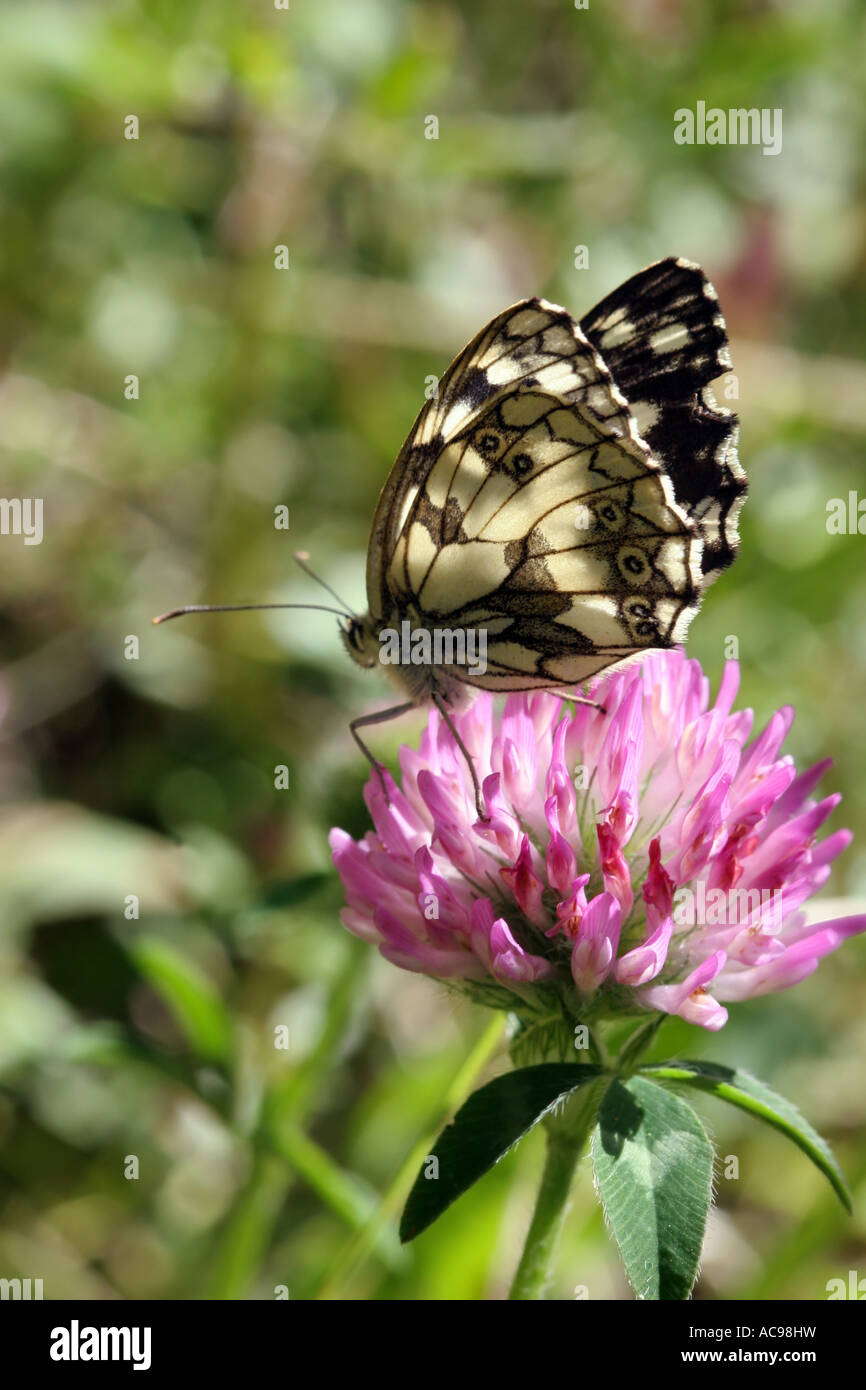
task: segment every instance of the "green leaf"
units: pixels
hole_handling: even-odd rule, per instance
[[[228,1061],[232,1050],[232,1022],[214,985],[199,968],[167,942],[159,938],[141,936],[130,948],[131,959],[141,974],[160,996],[183,1031],[191,1048],[199,1058],[222,1064]]]
[[[439,1217],[441,1213],[507,1153],[558,1102],[583,1085],[600,1077],[602,1068],[587,1064],[545,1063],[513,1071],[491,1081],[469,1098],[440,1136],[411,1189],[402,1217],[399,1236],[404,1243],[416,1237]],[[435,1158],[438,1165],[429,1164],[429,1158]],[[438,1172],[438,1176],[424,1176],[428,1172]]]
[[[614,1080],[603,1098],[591,1146],[597,1184],[609,1225],[619,1247],[630,1282],[641,1300],[687,1300],[695,1280],[711,1196],[713,1149],[695,1112],[678,1096],[640,1075],[624,1081]]]
[[[852,1211],[852,1198],[844,1175],[826,1142],[791,1103],[746,1071],[700,1061],[673,1061],[663,1064],[649,1064],[640,1071],[661,1081],[678,1082],[693,1086],[742,1109],[771,1125],[792,1140],[826,1176],[848,1212]]]

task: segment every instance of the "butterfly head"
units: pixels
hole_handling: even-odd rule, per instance
[[[351,658],[365,669],[373,669],[379,662],[380,643],[372,619],[368,613],[361,617],[351,617],[340,629],[344,644]]]

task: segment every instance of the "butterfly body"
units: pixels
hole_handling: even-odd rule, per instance
[[[438,629],[425,626],[420,616],[395,613],[390,620],[375,620],[369,614],[350,619],[341,632],[346,649],[354,661],[364,669],[379,667],[395,686],[415,704],[422,705],[439,695],[451,708],[459,708],[471,698],[471,690],[467,684],[465,670],[480,672],[485,662],[474,660],[456,668],[453,660],[447,665],[433,661],[433,655],[447,644],[453,657],[456,638],[461,637],[450,629]],[[470,657],[487,644],[484,629],[469,631]],[[464,652],[466,634],[462,634]],[[484,633],[481,643],[477,638]]]

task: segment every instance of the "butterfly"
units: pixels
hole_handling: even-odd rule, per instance
[[[706,588],[735,557],[746,479],[737,456],[738,418],[717,403],[709,384],[731,369],[727,333],[716,292],[698,265],[669,257],[635,274],[577,322],[566,309],[540,298],[523,299],[493,318],[453,361],[421,410],[380,494],[369,541],[366,576],[369,611],[362,616],[340,612],[342,639],[351,658],[366,669],[381,665],[407,696],[399,705],[352,720],[351,734],[384,783],[383,771],[358,732],[432,700],[450,729],[471,771],[479,817],[486,813],[473,762],[450,716],[473,686],[491,691],[568,690],[645,651],[681,644]],[[214,607],[195,606],[163,615],[156,622],[190,611],[214,611]]]

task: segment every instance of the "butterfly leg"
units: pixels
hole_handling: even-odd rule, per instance
[[[488,817],[476,771],[471,756],[450,717],[445,702],[439,694],[434,691],[431,697],[452,735],[468,766],[471,776],[475,795],[476,809],[480,820],[487,821]]]
[[[573,702],[591,706],[599,710],[602,714],[606,713],[605,707],[597,701],[588,697],[574,696],[571,698]]]
[[[591,706],[597,709],[602,713],[606,713],[605,707],[597,701],[590,698],[571,694],[565,694],[556,690],[552,690],[548,692],[563,703],[582,704]]]
[[[359,717],[350,722],[349,728],[355,742],[377,774],[379,778],[386,800],[390,804],[387,787],[384,777],[384,766],[376,759],[360,736],[357,731],[361,727],[373,725],[389,721],[415,708],[414,703],[410,701],[388,709]]]

